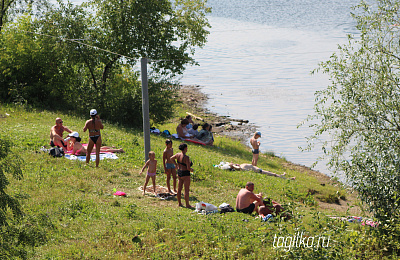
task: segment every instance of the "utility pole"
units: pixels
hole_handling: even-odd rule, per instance
[[[144,139],[145,153],[145,158],[146,162],[149,159],[148,154],[150,151],[150,131],[149,110],[149,104],[148,87],[147,66],[148,59],[146,58],[141,58],[141,68],[142,90],[142,104],[143,126]]]

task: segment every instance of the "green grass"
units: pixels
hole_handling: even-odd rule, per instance
[[[370,228],[326,218],[326,214],[346,216],[353,208],[320,207],[321,201],[335,202],[337,197],[354,199],[339,202],[353,206],[359,203],[341,185],[326,178],[318,178],[306,172],[290,168],[285,160],[269,154],[260,156],[258,167],[281,174],[285,171],[288,176],[296,176],[296,182],[250,172],[224,171],[212,166],[222,161],[248,163],[252,156],[250,150],[237,141],[217,135],[214,147],[205,147],[189,143],[188,154],[195,165],[190,192],[190,200],[192,205],[201,200],[218,206],[225,202],[234,206],[237,193],[248,181],[255,182],[255,192],[261,192],[280,202],[293,213],[294,218],[286,222],[279,220],[269,223],[262,222],[254,216],[236,213],[200,215],[191,210],[179,207],[176,199],[163,201],[151,196],[143,196],[138,187],[143,185],[145,177],[138,174],[144,163],[143,135],[139,130],[127,129],[104,122],[105,127],[102,133],[103,144],[124,148],[126,154],[118,154],[119,160],[101,160],[99,168],[95,168],[93,162],[87,167],[83,162],[68,160],[64,158],[53,158],[38,149],[43,145],[47,145],[49,131],[56,117],[61,117],[67,127],[79,132],[83,138],[82,142],[87,142],[88,138],[82,131],[86,118],[80,118],[70,115],[3,105],[0,109],[0,114],[9,116],[0,118],[0,135],[11,139],[15,145],[14,149],[24,159],[24,177],[21,181],[9,177],[10,183],[6,192],[19,198],[25,215],[23,221],[35,242],[28,252],[28,259],[135,259],[139,258],[156,259],[274,259],[285,258],[312,259],[317,258],[350,259],[360,252],[366,256],[381,258],[383,254],[370,248],[374,241],[368,236]],[[330,236],[330,247],[314,249],[300,247],[287,250],[273,248],[274,236],[292,236],[302,231],[309,236]],[[151,149],[155,151],[158,162],[157,184],[166,186],[162,166],[162,153],[165,147],[165,137],[151,135]],[[167,129],[173,134],[179,116],[184,116],[184,106],[178,106],[176,119],[166,123],[156,125],[161,131]],[[113,197],[113,188],[127,193],[127,197]],[[174,141],[173,146],[177,153],[179,142]]]

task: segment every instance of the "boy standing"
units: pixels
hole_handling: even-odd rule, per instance
[[[152,151],[150,151],[149,154],[149,159],[145,164],[142,169],[139,175],[141,175],[145,168],[148,167],[148,169],[144,186],[143,187],[143,195],[145,195],[146,187],[150,178],[152,179],[153,185],[154,194],[157,195],[156,192],[156,182],[155,184],[156,174],[157,160],[155,160],[155,153]]]
[[[250,140],[250,142],[252,146],[252,152],[253,156],[252,163],[253,166],[257,166],[257,163],[259,155],[259,149],[260,143],[257,139],[261,137],[261,132],[257,131],[254,135]]]
[[[167,179],[166,179],[168,191],[171,194],[175,194],[177,193],[176,186],[176,179],[177,181],[176,172],[176,167],[174,162],[170,159],[173,154],[172,142],[169,138],[165,141],[166,147],[163,153],[163,163],[165,172],[167,175]],[[171,191],[170,186],[170,180],[172,174],[173,180],[173,185],[174,193]]]

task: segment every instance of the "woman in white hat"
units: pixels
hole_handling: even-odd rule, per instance
[[[69,139],[67,150],[73,152],[71,153],[77,156],[83,155],[87,155],[87,151],[85,147],[80,143],[81,139],[78,132],[74,132],[68,135]],[[124,153],[125,151],[121,148],[116,148],[105,146],[100,147],[100,152],[104,153],[108,152],[115,153]]]
[[[83,129],[83,131],[89,130],[89,141],[87,149],[86,158],[86,163],[88,164],[90,160],[90,155],[94,146],[95,144],[96,146],[96,167],[98,167],[100,159],[100,150],[102,141],[101,139],[100,130],[104,128],[104,127],[100,118],[98,114],[97,113],[96,109],[91,109],[90,112],[91,120],[87,120]]]

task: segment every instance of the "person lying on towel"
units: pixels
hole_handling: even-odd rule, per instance
[[[67,136],[69,137],[67,148],[67,151],[70,152],[72,151],[72,154],[78,156],[82,155],[86,155],[87,151],[85,147],[80,143],[81,139],[78,132],[73,132]],[[109,152],[114,153],[124,153],[125,151],[121,148],[116,148],[105,146],[100,147],[100,152],[103,153]]]

